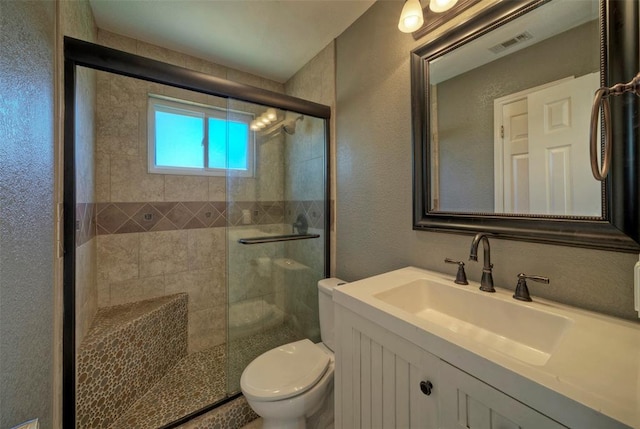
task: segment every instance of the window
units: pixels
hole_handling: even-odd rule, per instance
[[[229,173],[236,176],[253,176],[254,136],[249,127],[254,115],[249,113],[233,111],[154,95],[149,95],[148,122],[149,173],[223,176]]]

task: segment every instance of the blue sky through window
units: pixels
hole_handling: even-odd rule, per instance
[[[150,141],[149,139],[150,171],[165,174],[182,174],[225,175],[227,170],[232,170],[243,176],[251,176],[253,172],[253,153],[254,137],[248,126],[254,115],[242,112],[230,112],[223,109],[179,102],[179,100],[160,100],[150,96],[149,108],[152,115],[149,125]],[[232,119],[227,118],[232,113]]]
[[[193,168],[204,168],[204,153],[202,145],[204,137],[204,122],[203,118],[179,114],[156,111],[155,113],[156,127],[155,132],[156,138],[155,161],[157,166],[163,166]]]
[[[243,122],[231,121],[215,118],[209,118],[209,168],[225,168],[237,170],[247,170],[248,166],[248,152],[249,130],[248,124]]]

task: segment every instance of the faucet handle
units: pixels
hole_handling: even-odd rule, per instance
[[[549,284],[551,280],[547,277],[534,275],[527,275],[523,273],[519,273],[517,277],[518,277],[518,281],[515,292],[512,298],[523,301],[531,302],[532,300],[529,293],[526,281],[528,279],[538,282]]]
[[[446,263],[454,264],[458,264],[458,269],[454,283],[462,285],[467,285],[469,284],[467,280],[466,274],[464,269],[465,263],[461,261],[455,261],[449,258],[447,258],[443,261]]]

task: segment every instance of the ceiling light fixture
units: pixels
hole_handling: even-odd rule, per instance
[[[398,28],[401,32],[410,33],[420,28],[424,24],[424,19],[421,5],[419,0],[406,0],[402,10],[398,24]]]
[[[274,108],[267,108],[265,112],[255,118],[250,124],[250,129],[255,132],[260,131],[278,121],[278,111]]]
[[[271,121],[264,112],[258,119],[258,120],[264,124],[265,124],[265,126],[270,124],[271,122]]]
[[[430,0],[429,7],[430,10],[436,13],[439,13],[444,12],[452,8],[457,2],[457,0]]]

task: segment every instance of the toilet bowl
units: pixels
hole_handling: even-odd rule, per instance
[[[333,422],[333,381],[335,362],[333,351],[333,311],[332,292],[335,287],[345,283],[338,279],[332,278],[319,281],[319,311],[322,342],[315,344],[307,339],[286,344],[268,351],[254,359],[243,371],[240,382],[241,389],[250,407],[263,418],[263,429],[305,429],[307,420],[321,413],[330,413],[329,425]],[[318,419],[325,422],[327,418]]]
[[[329,392],[333,390],[334,362],[333,352],[321,343],[315,344],[306,339],[273,349],[255,359],[245,370],[241,378],[242,390],[251,408],[263,418],[263,429],[279,428],[284,429],[302,429],[306,427],[306,419],[313,416],[324,404]]]

